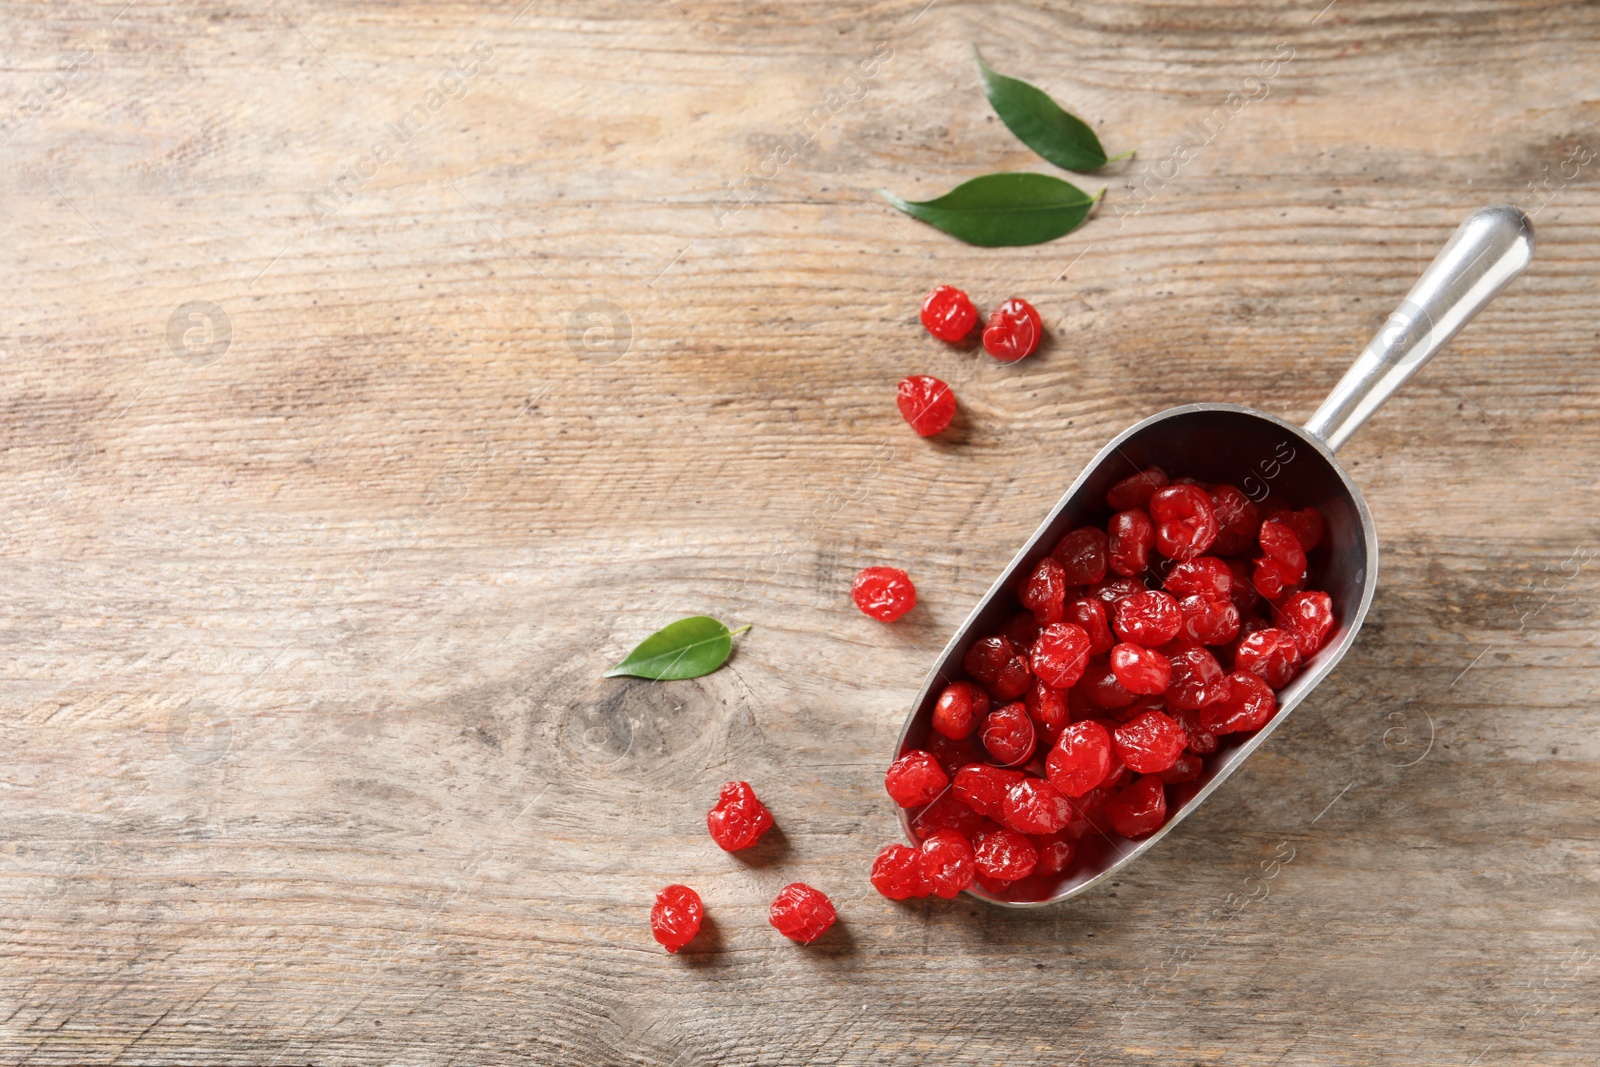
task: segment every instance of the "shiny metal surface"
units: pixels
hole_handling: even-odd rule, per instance
[[[1333,668],[1351,646],[1370,605],[1377,581],[1378,547],[1372,519],[1360,491],[1337,462],[1333,451],[1401,384],[1527,265],[1533,246],[1532,225],[1513,207],[1496,207],[1474,213],[1458,230],[1395,315],[1430,324],[1426,330],[1393,330],[1393,316],[1304,429],[1262,412],[1231,404],[1190,404],[1164,411],[1131,427],[1100,451],[994,583],[942,651],[916,699],[895,747],[895,755],[924,745],[934,704],[945,684],[965,677],[960,661],[972,639],[997,631],[1019,608],[1011,589],[1069,530],[1108,519],[1104,493],[1116,482],[1152,464],[1205,481],[1235,483],[1254,499],[1279,496],[1298,507],[1317,506],[1327,523],[1326,549],[1317,551],[1308,585],[1330,593],[1338,626],[1327,643],[1278,696],[1280,709],[1271,722],[1249,737],[1225,736],[1200,778],[1171,792],[1168,821],[1158,832],[1140,841],[1087,836],[1078,844],[1086,863],[1047,900],[1016,902],[997,897],[975,885],[968,893],[1004,907],[1041,907],[1080,894],[1158,844],[1243,762]],[[912,811],[901,809],[902,824],[910,840]]]

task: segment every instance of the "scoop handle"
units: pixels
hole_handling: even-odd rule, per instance
[[[1467,218],[1304,427],[1323,441],[1334,452],[1402,385],[1528,266],[1535,246],[1532,223],[1520,209],[1510,204],[1482,208]]]

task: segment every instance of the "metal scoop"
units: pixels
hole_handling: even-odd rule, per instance
[[[896,756],[925,745],[933,709],[943,686],[965,677],[961,660],[972,641],[997,632],[1020,607],[1012,588],[1071,530],[1106,518],[1105,496],[1111,485],[1144,468],[1156,465],[1174,475],[1237,485],[1256,501],[1273,494],[1297,508],[1316,506],[1327,524],[1323,545],[1313,555],[1307,586],[1331,595],[1336,624],[1326,643],[1278,695],[1277,715],[1252,735],[1225,735],[1197,780],[1170,788],[1167,823],[1149,837],[1136,841],[1089,832],[1080,840],[1072,871],[1041,899],[1007,899],[974,885],[971,894],[1002,906],[1031,907],[1063,901],[1084,891],[1159,843],[1255,751],[1349,650],[1371,603],[1377,582],[1378,548],[1374,523],[1362,495],[1333,454],[1386,400],[1529,264],[1535,243],[1530,220],[1513,205],[1482,208],[1468,217],[1303,429],[1270,414],[1233,404],[1197,403],[1172,408],[1136,424],[1101,449],[944,648],[916,700],[895,748]],[[917,809],[900,811],[908,837]]]

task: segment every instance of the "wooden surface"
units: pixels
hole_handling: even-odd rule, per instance
[[[1552,2],[883,4],[274,2],[244,5],[65,1],[3,7],[4,370],[0,827],[0,1063],[148,1064],[1586,1064],[1599,1055],[1597,513],[1596,267],[1600,259],[1600,7]],[[1090,454],[1129,422],[1184,400],[1225,399],[1304,419],[1468,210],[1511,197],[1535,211],[1540,243],[1533,269],[1343,452],[1376,514],[1385,560],[1374,612],[1346,664],[1196,816],[1116,885],[1054,910],[1013,914],[966,901],[891,905],[868,887],[866,866],[897,828],[879,772],[930,657]],[[976,41],[997,68],[1041,83],[1137,159],[1106,171],[1107,200],[1079,233],[1036,249],[973,250],[883,209],[873,190],[929,196],[991,169],[1047,169],[990,117],[968,49]],[[939,280],[962,285],[986,308],[1013,294],[1036,302],[1052,335],[1042,355],[1006,370],[933,341],[915,323],[921,295]],[[697,612],[752,626],[728,667],[697,682],[603,680],[600,673],[659,624]],[[781,828],[749,857],[712,848],[702,816],[728,778],[753,781]],[[645,927],[653,892],[672,880],[700,889],[715,927],[678,959],[660,952]],[[764,923],[768,901],[794,879],[828,891],[843,922],[809,950],[784,942]],[[917,371],[952,382],[963,412],[946,439],[916,440],[893,410],[894,382]],[[911,571],[922,602],[892,629],[864,618],[846,597],[855,570],[886,562]],[[1192,158],[1163,183],[1147,178],[1182,143]]]

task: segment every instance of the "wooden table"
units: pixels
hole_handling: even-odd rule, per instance
[[[1599,733],[1595,489],[1600,8],[1551,2],[923,5],[708,3],[63,3],[6,6],[5,141],[4,524],[0,1062],[36,1064],[1592,1064],[1596,1060]],[[1470,209],[1513,198],[1537,217],[1535,266],[1343,451],[1381,530],[1385,568],[1372,616],[1345,665],[1204,809],[1112,887],[1042,913],[879,898],[865,880],[870,857],[897,832],[880,769],[930,658],[1090,454],[1129,422],[1184,400],[1225,399],[1304,419]],[[1137,159],[1108,168],[1098,215],[1067,239],[1017,251],[972,249],[884,209],[875,189],[926,197],[991,169],[1047,170],[990,115],[969,50],[976,41],[996,67],[1042,84]],[[921,296],[936,282],[961,284],[985,307],[1022,294],[1045,314],[1048,348],[1011,369],[933,341],[916,324]],[[697,612],[752,626],[725,670],[661,685],[600,675],[665,621]],[[748,857],[715,850],[702,821],[720,783],[753,781],[780,827]],[[776,889],[801,879],[834,896],[841,927],[809,950],[782,941],[764,920]],[[691,951],[668,958],[645,926],[654,890],[676,880],[701,890],[713,921]],[[892,406],[896,380],[919,371],[951,382],[963,412],[945,439],[915,439]],[[846,594],[856,569],[886,562],[911,571],[922,602],[892,629],[859,615]]]

